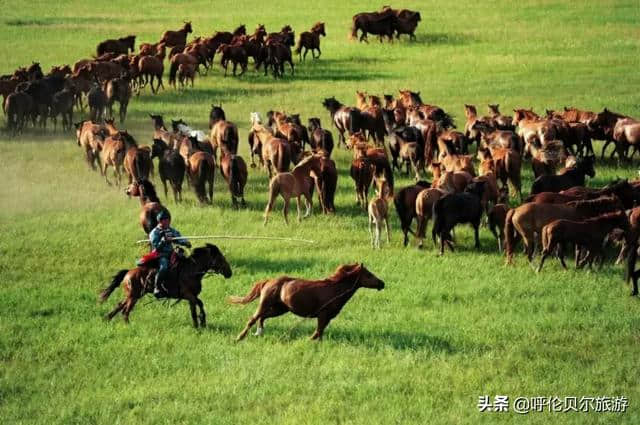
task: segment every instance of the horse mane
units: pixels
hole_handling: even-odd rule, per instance
[[[138,182],[139,186],[142,186],[142,194],[143,192],[145,198],[150,202],[160,202],[159,197],[158,199],[157,193],[153,184],[148,180],[145,179]]]
[[[357,264],[346,264],[338,266],[336,270],[333,275],[326,279],[326,280],[334,283],[338,283],[355,273],[361,271],[360,265],[356,263]]]

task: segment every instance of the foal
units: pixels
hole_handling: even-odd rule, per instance
[[[369,202],[368,208],[369,226],[369,231],[371,238],[371,245],[375,248],[380,248],[380,237],[382,224],[384,221],[384,224],[387,236],[387,243],[390,243],[390,236],[388,210],[388,202],[390,190],[385,178],[381,178],[376,180],[377,188],[377,196]],[[372,230],[375,224],[375,238]]]

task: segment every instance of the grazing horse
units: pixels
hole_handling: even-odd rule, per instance
[[[168,47],[182,46],[186,45],[187,34],[192,33],[192,29],[191,22],[185,22],[182,28],[176,31],[169,30],[164,32],[160,41],[164,43]]]
[[[253,325],[258,321],[258,327],[256,335],[262,335],[264,327],[264,321],[268,318],[280,316],[290,311],[297,315],[304,317],[318,317],[317,328],[310,338],[321,340],[324,330],[332,319],[336,317],[344,306],[360,287],[380,290],[384,288],[384,282],[371,273],[363,264],[354,264],[339,266],[333,275],[325,279],[315,281],[283,276],[277,278],[263,280],[255,283],[251,291],[244,297],[230,297],[229,302],[236,304],[247,304],[260,297],[260,303],[257,310],[250,319],[243,331],[238,335],[237,340],[242,340],[247,334]]]
[[[536,272],[540,272],[546,259],[557,247],[557,254],[563,268],[567,268],[564,258],[564,243],[576,244],[576,256],[575,260],[577,269],[588,262],[590,268],[595,258],[601,254],[605,238],[615,229],[622,229],[624,233],[624,239],[629,241],[630,233],[629,219],[623,211],[618,211],[579,221],[561,219],[553,221],[542,228],[542,245],[541,260]],[[581,262],[579,256],[582,248],[587,248],[587,255]]]
[[[132,183],[125,189],[125,193],[130,197],[139,197],[141,208],[139,219],[140,224],[147,235],[158,225],[157,216],[161,211],[169,212],[167,208],[162,205],[157,195],[154,185],[149,181],[145,179],[145,180],[136,181]]]
[[[408,186],[401,189],[394,195],[394,204],[401,224],[401,228],[404,235],[403,245],[407,246],[409,241],[408,236],[409,233],[415,235],[410,226],[413,220],[416,216],[416,199],[419,193],[423,190],[430,187],[430,183],[425,181],[419,181],[414,185]]]
[[[269,197],[264,216],[264,225],[266,225],[268,220],[268,216],[278,195],[282,196],[284,200],[283,214],[286,222],[288,225],[288,214],[290,198],[296,197],[298,221],[301,221],[301,196],[305,196],[306,206],[306,211],[304,217],[308,217],[311,213],[313,196],[314,180],[311,176],[312,171],[316,175],[320,175],[320,157],[316,155],[310,155],[298,163],[291,172],[280,172],[271,178],[269,186]]]
[[[315,149],[320,149],[325,150],[330,157],[334,147],[334,142],[332,134],[329,130],[323,129],[319,118],[309,118],[308,123],[308,130],[310,134],[309,141],[310,145]]]
[[[236,125],[230,121],[226,121],[226,116],[223,109],[219,106],[211,105],[211,109],[209,118],[210,138],[210,142],[213,147],[215,153],[220,148],[221,154],[226,153],[237,154],[239,142],[238,130]]]
[[[437,235],[440,239],[440,255],[444,254],[445,241],[452,251],[454,250],[452,238],[450,233],[456,224],[465,223],[471,223],[474,229],[475,248],[480,250],[479,229],[483,211],[482,199],[485,188],[485,182],[471,182],[463,193],[457,193],[449,194],[437,200],[433,206],[433,216],[434,222],[432,232],[432,237],[435,245]]]
[[[505,254],[508,265],[512,262],[516,233],[522,236],[529,262],[533,259],[536,234],[539,240],[542,229],[545,225],[556,219],[581,220],[610,212],[623,210],[624,206],[617,197],[603,197],[592,200],[570,202],[566,204],[549,204],[527,203],[510,210],[507,215],[505,225]]]
[[[325,98],[322,105],[329,111],[332,121],[339,133],[339,138],[338,143],[341,144],[346,145],[346,140],[344,134],[346,131],[350,135],[352,134],[351,129],[352,129],[351,120],[351,113],[355,111],[360,111],[356,108],[345,106],[335,99],[335,96],[330,98]]]
[[[295,52],[299,55],[300,61],[304,61],[309,50],[312,52],[313,59],[319,58],[321,54],[320,45],[320,36],[326,36],[324,22],[316,22],[309,32],[301,32],[299,40]],[[318,57],[315,56],[315,50],[318,50]],[[304,47],[304,54],[301,52]]]
[[[595,160],[595,156],[586,156],[578,159],[576,166],[568,169],[563,174],[557,175],[543,175],[537,178],[532,185],[531,194],[535,194],[543,192],[559,192],[575,186],[584,186],[586,174],[592,178],[595,176],[594,164]]]
[[[231,196],[233,207],[237,208],[237,198],[240,198],[242,207],[247,206],[244,197],[244,188],[247,182],[248,172],[246,163],[241,156],[223,150],[221,153],[220,164],[220,172],[227,182]]]
[[[159,161],[158,167],[161,180],[164,187],[165,197],[168,197],[167,186],[167,179],[171,186],[175,202],[182,201],[182,188],[186,167],[184,159],[177,150],[167,146],[161,139],[154,139],[152,147],[152,157],[158,157]]]
[[[188,300],[193,323],[196,328],[206,326],[206,318],[203,301],[198,298],[202,288],[202,279],[210,270],[227,278],[232,277],[232,270],[224,256],[216,245],[207,244],[202,247],[195,248],[189,257],[179,263],[177,272],[169,289],[169,297],[179,300]],[[148,265],[142,265],[130,270],[120,270],[113,278],[109,286],[100,293],[100,301],[104,303],[118,286],[124,283],[125,300],[118,303],[114,309],[104,317],[110,321],[117,313],[122,312],[125,323],[129,321],[129,316],[137,301],[147,293],[152,293],[154,289],[153,278],[157,265],[152,262]],[[196,305],[201,311],[197,316]]]

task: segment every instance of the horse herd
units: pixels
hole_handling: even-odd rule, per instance
[[[7,130],[14,135],[22,131],[29,122],[46,129],[47,119],[53,120],[55,131],[58,117],[62,117],[62,130],[71,130],[74,108],[82,114],[85,108],[85,97],[89,107],[89,118],[93,121],[100,121],[113,116],[113,105],[118,102],[120,123],[125,121],[128,105],[134,91],[138,94],[148,86],[154,94],[163,87],[164,64],[168,48],[169,72],[169,84],[175,87],[177,82],[183,87],[189,81],[193,87],[195,75],[201,73],[201,67],[207,72],[213,64],[215,54],[220,53],[220,64],[226,74],[231,63],[233,76],[240,66],[240,75],[246,71],[249,57],[253,58],[256,71],[263,67],[266,76],[270,69],[275,77],[283,76],[285,63],[294,71],[291,48],[294,47],[294,33],[290,25],[285,25],[280,32],[267,33],[264,25],[258,25],[253,34],[247,35],[245,24],[241,25],[232,32],[217,31],[210,37],[198,37],[187,43],[187,37],[193,30],[190,22],[186,22],[180,30],[166,31],[157,43],[141,43],[136,54],[135,49],[136,35],[106,40],[98,44],[95,57],[78,60],[73,66],[68,65],[54,66],[45,76],[39,63],[34,62],[28,67],[20,67],[12,74],[0,76],[0,93],[3,97],[3,110],[7,117]],[[295,51],[303,62],[310,50],[314,60],[320,57],[320,36],[326,36],[324,22],[317,22],[309,31],[301,32]]]

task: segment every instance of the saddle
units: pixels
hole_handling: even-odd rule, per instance
[[[179,289],[178,278],[180,274],[181,266],[184,262],[186,258],[183,249],[177,248],[172,253],[170,257],[169,266],[166,277],[164,281],[164,286],[168,293],[169,297],[178,297],[179,293]],[[155,279],[159,265],[158,260],[160,256],[155,249],[138,260],[138,266],[146,268],[148,271],[145,281],[145,288],[153,290]]]

